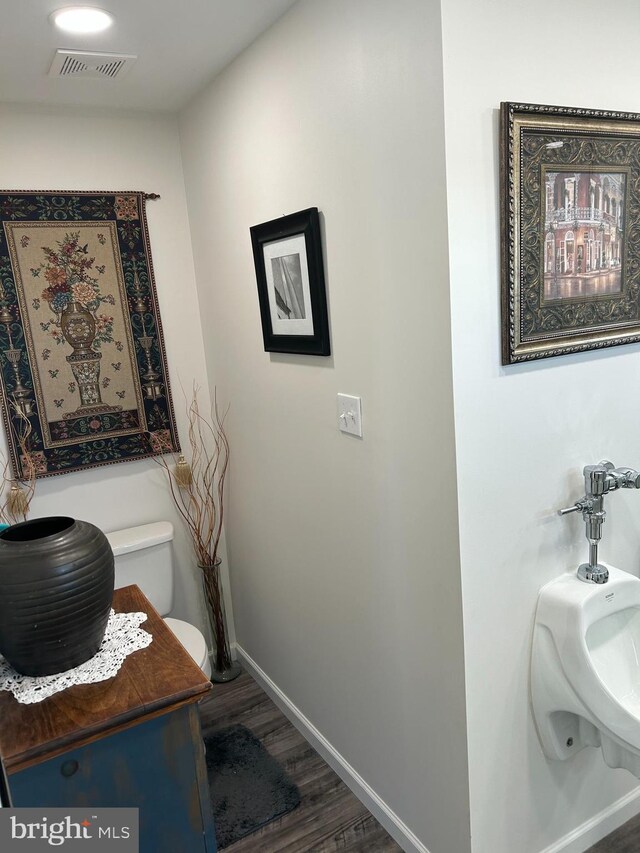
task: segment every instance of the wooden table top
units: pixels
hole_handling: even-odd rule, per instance
[[[20,704],[9,691],[0,691],[0,752],[8,772],[12,773],[43,761],[72,747],[77,747],[172,710],[181,705],[199,700],[211,689],[212,685],[137,586],[130,586],[114,591],[113,607],[116,612],[144,611],[148,617],[140,627],[153,635],[153,640],[149,646],[128,656],[116,676],[105,681],[88,685],[75,685],[39,703],[28,705]]]

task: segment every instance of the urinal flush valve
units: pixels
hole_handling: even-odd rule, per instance
[[[605,495],[620,488],[640,488],[640,473],[630,468],[616,468],[610,461],[603,461],[595,465],[588,465],[584,467],[585,495],[572,506],[559,510],[557,514],[561,515],[581,511],[586,527],[586,537],[589,542],[589,562],[580,565],[577,574],[581,580],[591,583],[606,583],[609,575],[608,570],[598,562],[598,544],[602,536],[602,525],[605,519],[604,500]]]

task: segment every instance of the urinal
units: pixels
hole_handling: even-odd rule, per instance
[[[543,587],[539,594],[534,626],[531,667],[531,695],[534,718],[544,752],[549,759],[565,760],[586,746],[601,747],[605,762],[612,768],[623,767],[640,779],[640,579],[608,565],[609,579],[606,584],[586,584],[573,573],[564,575]]]

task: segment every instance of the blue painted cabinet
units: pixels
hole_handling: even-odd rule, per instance
[[[11,775],[10,786],[14,805],[18,807],[42,806],[59,807],[139,807],[140,853],[175,853],[182,850],[191,853],[215,853],[216,848],[197,709],[190,705],[72,750]]]
[[[141,626],[153,636],[149,646],[130,655],[114,678],[95,684],[73,686],[39,703],[21,706],[10,693],[0,691],[0,754],[6,766],[11,796],[16,807],[138,807],[141,853],[216,853],[215,836],[197,704],[210,690],[212,685],[136,586],[115,590],[114,609],[118,612],[146,611],[147,619]]]

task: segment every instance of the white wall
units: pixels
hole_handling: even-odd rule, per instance
[[[209,375],[231,405],[229,428],[233,454],[227,532],[238,642],[433,853],[463,853],[469,850],[467,778],[447,277],[440,19],[436,0],[303,0],[230,66],[181,116],[181,139]],[[310,206],[322,210],[333,357],[269,355],[263,349],[249,226]],[[337,432],[336,392],[363,396],[364,437],[361,441]]]
[[[473,853],[536,853],[595,816],[638,783],[624,771],[607,769],[598,751],[586,750],[567,763],[550,763],[542,756],[529,710],[528,673],[532,621],[539,587],[583,560],[588,552],[580,517],[558,518],[553,512],[582,495],[582,465],[606,458],[640,468],[638,372],[640,368],[640,346],[634,345],[603,352],[551,359],[526,366],[500,367],[498,136],[498,107],[502,100],[640,111],[638,39],[640,12],[637,2],[623,0],[615,6],[616,23],[602,20],[602,7],[593,0],[571,3],[443,0],[445,106],[455,402],[464,619]],[[639,567],[640,494],[627,492],[610,497],[601,557],[637,575]],[[592,56],[598,71],[591,73],[581,65]],[[586,836],[570,850],[584,850]]]
[[[161,200],[147,202],[150,241],[179,432],[183,439],[186,435],[181,381],[189,394],[193,379],[202,387],[202,403],[208,405],[209,395],[195,284],[176,119],[54,110],[0,105],[0,186],[7,189],[137,190],[160,193]],[[174,615],[204,625],[190,547],[168,496],[161,469],[149,459],[39,480],[32,506],[32,517],[62,513],[92,522],[106,531],[162,519],[173,520],[176,530],[177,579]]]

